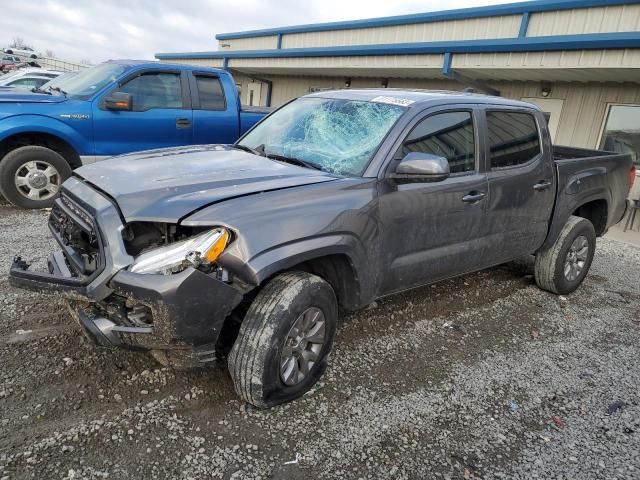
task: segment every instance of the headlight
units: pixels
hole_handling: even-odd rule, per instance
[[[201,265],[213,263],[223,251],[229,241],[229,234],[227,230],[219,228],[173,244],[157,248],[138,256],[133,264],[129,267],[129,271],[142,274],[160,274],[167,275],[180,272],[190,266],[197,267]]]

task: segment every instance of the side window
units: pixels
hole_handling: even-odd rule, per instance
[[[200,108],[204,110],[226,110],[226,105],[225,98],[221,83],[218,78],[209,76],[195,75],[199,99],[200,101]]]
[[[444,157],[448,160],[451,173],[461,173],[475,170],[475,153],[473,120],[471,112],[447,112],[429,116],[418,123],[407,137],[394,158],[400,159],[410,152],[424,152]]]
[[[487,112],[487,124],[491,167],[496,168],[519,165],[528,162],[541,153],[539,134],[534,116],[528,113],[506,112]]]
[[[182,108],[182,93],[180,79],[180,75],[173,73],[158,72],[143,74],[132,79],[117,90],[118,92],[127,93],[132,96],[133,108],[134,111],[145,111],[153,108],[176,109]]]

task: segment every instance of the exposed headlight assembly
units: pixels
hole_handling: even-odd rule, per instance
[[[140,254],[129,268],[131,272],[142,274],[157,274],[168,275],[180,272],[189,267],[197,267],[213,263],[223,251],[229,240],[229,232],[221,227],[187,239]]]

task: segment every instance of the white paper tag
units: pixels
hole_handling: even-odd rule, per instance
[[[408,106],[416,102],[413,100],[388,96],[379,96],[372,99],[372,102],[382,103],[403,106]]]

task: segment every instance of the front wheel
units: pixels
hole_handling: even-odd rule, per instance
[[[537,254],[535,265],[535,277],[537,285],[544,290],[559,294],[568,294],[577,289],[587,275],[595,253],[596,237],[594,226],[590,221],[580,217],[571,216],[566,223],[552,247]]]
[[[338,310],[335,294],[330,285],[321,278],[305,272],[288,272],[280,275],[271,280],[254,300],[245,317],[236,341],[229,355],[228,366],[237,394],[247,402],[261,408],[269,407],[295,399],[301,396],[315,384],[324,372],[335,334]]]
[[[63,157],[51,149],[39,146],[25,146],[9,152],[0,162],[0,192],[8,201],[17,206],[31,209],[51,207],[61,185],[72,173],[71,167]]]

